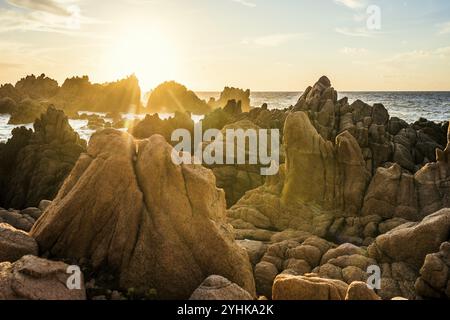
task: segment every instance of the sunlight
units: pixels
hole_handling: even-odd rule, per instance
[[[108,56],[106,60],[108,65],[114,70],[114,76],[120,78],[134,73],[138,77],[143,93],[164,81],[175,78],[176,64],[175,51],[171,43],[159,30],[147,28],[133,27],[128,29],[117,37],[117,40],[107,54]]]

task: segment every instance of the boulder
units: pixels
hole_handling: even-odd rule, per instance
[[[129,134],[107,128],[93,135],[86,154],[82,155],[53,202],[33,227],[31,234],[37,241],[42,251],[56,257],[88,260],[95,271],[111,270],[117,285],[122,288],[157,289],[159,299],[187,299],[209,274],[220,275],[235,283],[253,295],[255,291],[252,269],[246,252],[235,243],[231,227],[225,221],[225,201],[223,191],[216,188],[214,177],[210,170],[197,165],[176,165],[171,161],[172,148],[159,134],[145,140],[135,140]]]
[[[276,277],[273,288],[273,300],[345,300],[348,285],[342,281],[330,279],[324,279],[312,276],[296,276],[283,274]]]
[[[35,240],[31,237],[24,231],[18,230],[13,227],[9,225],[4,223],[0,223],[0,262],[8,261],[10,262],[14,262],[26,255],[38,255],[38,246]]]
[[[192,294],[189,300],[254,300],[251,294],[246,291],[237,285],[231,282],[225,278],[220,276],[214,276],[214,275],[207,278]]]
[[[61,262],[56,262],[47,260],[30,255],[26,255],[14,263],[4,262],[0,264],[0,300],[86,300],[86,294],[82,274],[80,274],[80,289],[69,289],[67,285],[70,275],[68,272],[69,265]]]
[[[375,292],[375,291],[369,288],[366,283],[357,281],[350,284],[347,291],[346,295],[345,300],[359,300],[368,301],[377,300],[381,300],[381,299]]]

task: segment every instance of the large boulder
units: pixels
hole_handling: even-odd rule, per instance
[[[230,227],[225,221],[225,201],[223,191],[216,188],[214,176],[209,170],[197,165],[176,165],[171,161],[172,147],[158,134],[146,140],[134,140],[129,134],[110,129],[93,134],[86,154],[81,156],[69,177],[65,181],[56,198],[33,227],[31,234],[37,241],[42,252],[48,252],[50,256],[89,260],[94,270],[110,270],[120,288],[157,289],[159,299],[187,299],[208,275],[221,275],[255,296],[255,288],[252,270],[247,254],[234,240]]]
[[[253,300],[252,295],[237,285],[222,277],[213,275],[207,278],[193,293],[190,298],[190,300]]]
[[[275,279],[273,290],[273,300],[345,300],[348,285],[342,281],[331,279],[325,279],[313,276],[314,275],[306,276],[280,275]]]
[[[86,300],[86,294],[82,274],[80,274],[80,288],[69,288],[67,285],[70,275],[69,265],[61,262],[56,262],[36,257],[31,255],[27,255],[14,263],[6,262],[0,263],[0,300]]]
[[[14,262],[26,255],[38,255],[38,247],[36,241],[25,232],[17,229],[9,225],[4,223],[0,223],[0,262],[8,261],[10,262]]]

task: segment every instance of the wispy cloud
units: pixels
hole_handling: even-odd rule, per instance
[[[14,6],[25,9],[38,11],[47,12],[56,15],[66,16],[70,16],[71,14],[64,2],[56,0],[7,0],[6,2]]]
[[[80,9],[73,0],[6,0],[12,7],[0,9],[0,32],[23,31],[39,31],[44,32],[71,33],[80,29],[82,24],[90,24],[99,22],[94,19],[83,16]]]
[[[256,3],[252,2],[253,1],[243,0],[230,0],[232,1],[248,7],[256,7]]]
[[[351,9],[359,9],[364,7],[366,3],[366,1],[364,0],[334,0],[334,2],[345,6]]]
[[[268,47],[276,47],[282,45],[291,41],[302,39],[306,39],[308,35],[300,33],[286,33],[284,34],[275,34],[258,37],[251,39],[245,39],[241,42],[247,44],[252,44],[257,46]]]
[[[391,57],[384,60],[383,62],[387,62],[396,63],[416,61],[421,60],[433,58],[431,59],[446,59],[450,58],[450,46],[446,47],[441,47],[436,49],[430,50],[414,50],[406,52],[398,53]]]
[[[438,33],[439,35],[450,34],[450,20],[449,22],[443,23],[438,25],[439,29]]]

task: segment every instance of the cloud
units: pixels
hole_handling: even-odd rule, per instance
[[[450,34],[450,21],[439,25],[439,29],[440,28],[438,32],[439,35]]]
[[[305,34],[297,33],[287,33],[285,34],[275,34],[263,36],[251,39],[246,39],[242,41],[242,43],[247,44],[252,44],[257,46],[268,47],[276,47],[284,44],[290,41],[298,39],[306,39],[306,35]]]
[[[74,4],[75,0],[7,0],[8,3],[14,7],[0,8],[0,32],[25,31],[55,32],[60,33],[73,34],[80,29],[82,24],[89,24],[100,23],[97,20],[83,16],[81,13],[80,7]],[[25,9],[23,10],[17,10],[16,8]]]
[[[365,1],[363,0],[333,0],[337,3],[345,6],[351,9],[356,10],[354,9],[359,9],[365,6]]]
[[[248,7],[256,7],[256,3],[245,0],[232,0],[232,1]]]
[[[345,47],[340,50],[340,53],[351,56],[355,56],[367,54],[368,52],[369,51],[365,48],[357,48]]]
[[[71,13],[68,9],[67,3],[62,1],[54,0],[7,0],[7,3],[14,6],[25,9],[50,13],[54,15],[62,16],[66,16],[66,17],[71,15]]]

